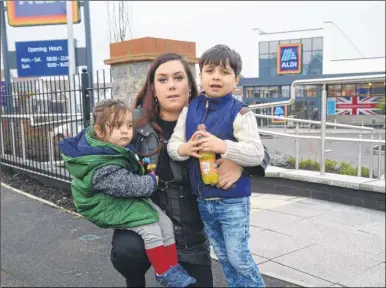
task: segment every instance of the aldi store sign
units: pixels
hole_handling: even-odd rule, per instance
[[[277,51],[277,74],[297,74],[301,73],[302,62],[301,61],[301,44],[299,43],[297,44],[282,44],[278,46]]]

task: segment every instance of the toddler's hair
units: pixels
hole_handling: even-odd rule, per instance
[[[101,129],[101,132],[106,133],[106,125],[113,127],[118,124],[118,123],[126,113],[132,113],[132,109],[121,99],[106,99],[96,104],[93,110],[93,125],[99,125]],[[111,119],[111,115],[115,116]],[[112,133],[112,129],[110,129],[110,133]]]

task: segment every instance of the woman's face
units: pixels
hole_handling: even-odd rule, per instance
[[[155,96],[158,100],[160,107],[160,113],[180,113],[185,106],[187,105],[189,97],[189,84],[187,75],[183,65],[180,60],[172,60],[160,65],[155,71],[154,84]]]

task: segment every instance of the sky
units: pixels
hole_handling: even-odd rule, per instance
[[[142,2],[130,1],[132,38],[155,37],[196,42],[197,58],[206,49],[217,44],[226,44],[240,53],[243,61],[243,77],[257,77],[258,70],[257,66],[258,56],[256,49],[257,43],[257,32],[252,28],[259,28],[266,32],[272,32],[316,28],[322,27],[324,21],[333,21],[361,51],[365,57],[385,57],[385,1],[291,1],[287,2],[273,1],[240,1],[236,2],[194,1],[182,1],[176,2],[168,1],[156,2],[148,1]],[[109,58],[109,30],[106,1],[91,1],[91,19],[93,62],[94,69],[108,69],[109,66],[104,65],[103,61]],[[67,38],[67,29],[66,25],[54,26],[22,27],[15,28],[8,26],[8,46],[10,51],[15,49],[14,41],[25,41],[59,39]],[[85,47],[84,30],[84,22],[74,25],[74,36],[78,41],[78,46]],[[337,45],[333,55],[338,59],[347,58],[347,45]]]

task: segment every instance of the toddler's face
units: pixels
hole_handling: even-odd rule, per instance
[[[132,113],[128,111],[117,122],[109,124],[106,124],[105,127],[106,133],[101,133],[99,129],[94,129],[98,137],[101,141],[115,145],[124,147],[128,145],[131,141],[133,137],[133,124]],[[110,120],[113,120],[113,115],[111,115]]]
[[[239,78],[238,76],[237,79],[233,70],[230,66],[228,60],[225,66],[221,65],[217,66],[210,64],[204,65],[200,76],[201,78],[201,85],[207,96],[212,97],[221,97],[226,95],[232,92],[233,88],[237,85]]]

